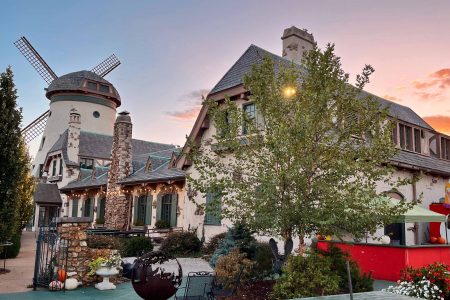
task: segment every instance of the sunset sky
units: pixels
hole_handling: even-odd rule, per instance
[[[367,90],[403,105],[409,106],[438,130],[450,133],[450,1],[260,1],[107,1],[3,1],[0,10],[0,69],[12,66],[23,112],[25,125],[49,108],[44,93],[45,83],[13,45],[20,36],[25,35],[58,75],[93,67],[114,52],[123,64],[106,77],[118,90],[122,99],[120,110],[130,111],[134,126],[134,137],[149,140],[183,145],[198,112],[201,95],[208,92],[247,48],[251,43],[277,54],[281,54],[281,36],[284,29],[293,25],[313,33],[320,48],[330,42],[336,44],[336,52],[342,59],[344,69],[353,76],[366,64],[371,64],[376,71]]]

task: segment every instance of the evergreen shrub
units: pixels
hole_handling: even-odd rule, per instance
[[[197,255],[201,248],[202,244],[195,232],[190,232],[184,231],[186,232],[172,232],[162,241],[160,249],[162,251],[175,256],[188,256]]]
[[[125,257],[138,257],[147,252],[149,252],[153,250],[153,244],[151,238],[143,236],[138,236],[140,237],[136,237],[126,238],[122,240],[121,254]]]

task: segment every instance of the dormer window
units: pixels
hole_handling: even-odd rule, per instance
[[[105,93],[110,93],[110,90],[108,85],[100,84],[100,92]]]
[[[402,123],[398,123],[398,127],[394,128],[393,135],[393,141],[402,149],[414,152],[421,153],[423,152],[422,145],[422,139],[424,135],[422,130],[420,128],[416,128]]]
[[[97,83],[89,81],[88,80],[86,85],[87,89],[93,90],[97,90]]]
[[[93,159],[84,158],[80,158],[80,168],[89,169],[93,169],[94,162]]]

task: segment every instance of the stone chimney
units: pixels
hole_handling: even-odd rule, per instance
[[[68,159],[73,162],[78,162],[79,146],[80,138],[81,122],[80,115],[76,109],[72,108],[70,111],[69,119],[67,147],[67,151]]]
[[[105,213],[105,226],[108,228],[113,228],[121,230],[126,230],[130,229],[131,223],[131,214],[132,198],[127,196],[121,192],[119,181],[128,176],[132,173],[132,126],[131,119],[128,112],[124,111],[117,116],[114,126],[113,141],[111,155],[112,160],[108,174],[107,191]]]
[[[314,38],[312,34],[308,33],[306,29],[300,29],[294,26],[285,29],[282,38],[282,56],[287,59],[299,64],[301,63],[304,53],[312,49],[315,43]]]

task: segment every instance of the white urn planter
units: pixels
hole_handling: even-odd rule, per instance
[[[390,244],[391,240],[389,236],[385,235],[383,236],[382,236],[380,240],[381,244],[386,245]]]
[[[109,281],[109,277],[119,274],[119,270],[115,267],[107,267],[106,265],[102,265],[99,269],[97,269],[95,273],[98,275],[103,277],[103,281],[99,283],[95,284],[95,287],[100,290],[107,290],[116,289],[115,285]]]

